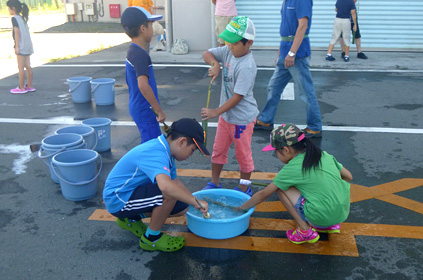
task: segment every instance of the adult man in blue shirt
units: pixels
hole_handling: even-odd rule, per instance
[[[307,126],[304,130],[306,137],[321,137],[322,133],[322,125],[320,109],[317,100],[311,75],[309,68],[311,51],[310,47],[309,34],[312,18],[312,0],[284,0],[282,6],[281,13],[282,19],[280,29],[281,40],[278,58],[276,68],[268,84],[268,97],[265,106],[257,120],[255,129],[272,130],[273,128],[274,118],[281,95],[285,87],[292,78],[295,83],[295,90],[305,97],[303,99],[307,104]]]

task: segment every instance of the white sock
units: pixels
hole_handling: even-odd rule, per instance
[[[332,54],[327,54],[327,56],[332,56]]]

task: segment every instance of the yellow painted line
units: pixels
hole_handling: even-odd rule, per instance
[[[342,223],[341,232],[345,232],[350,234],[364,236],[378,236],[400,238],[423,239],[423,227],[417,226],[388,225],[382,224],[372,224],[350,223]],[[295,228],[294,221],[292,220],[281,219],[259,218],[251,217],[250,222],[249,229],[262,230],[284,231]],[[89,218],[89,220],[110,221],[115,221],[117,218],[108,213],[106,209],[96,209],[93,214]],[[175,217],[166,219],[166,224],[173,225],[187,225],[185,216]],[[149,223],[150,219],[147,218],[142,221]]]
[[[366,200],[372,198],[378,198],[383,196],[408,190],[418,187],[423,185],[423,179],[404,178],[399,180],[378,185],[370,187],[366,187],[358,185],[351,184],[352,197],[351,201],[356,202]]]
[[[241,250],[271,252],[312,254],[325,255],[359,257],[355,236],[372,236],[417,239],[423,239],[423,227],[374,224],[346,223],[342,223],[341,234],[328,234],[329,241],[320,241],[314,244],[295,245],[285,238],[260,237],[252,236],[238,236],[234,238],[221,240],[215,240],[202,238],[191,233],[183,232],[167,232],[172,235],[183,235],[186,239],[186,246],[192,247],[213,248]],[[250,222],[249,229],[280,231],[286,231],[295,227],[294,220],[259,218],[250,217]],[[114,221],[117,219],[104,209],[97,209],[89,218],[89,220]],[[185,216],[166,219],[166,224],[171,225],[188,225]],[[150,219],[149,218],[142,220],[148,224]]]
[[[392,194],[393,195],[387,195],[377,198],[379,200],[407,209],[418,213],[423,214],[423,203],[420,203],[413,200],[396,195]]]
[[[404,178],[399,180],[371,187],[367,187],[354,184],[351,184],[351,203],[372,199],[377,199],[418,213],[423,214],[423,203],[418,202],[398,196],[391,196],[395,193],[419,187],[423,185],[423,179]],[[211,177],[211,170],[189,169],[177,169],[178,176],[193,177],[202,177],[207,178]],[[271,206],[269,205],[264,206],[262,205],[258,205],[256,211],[265,212],[285,211],[287,210],[278,202]],[[278,173],[253,172],[251,176],[251,180],[267,180],[271,181]],[[239,172],[235,171],[222,171],[221,178],[234,179],[239,179]]]
[[[342,223],[341,232],[346,232],[350,233],[354,235],[365,236],[372,236],[387,237],[398,238],[419,239],[423,239],[423,227],[419,226],[407,226],[397,225],[375,224],[371,224],[349,223]]]
[[[177,172],[178,176],[193,177],[203,177],[207,178],[207,177],[211,178],[211,170],[191,169],[177,169]],[[253,172],[251,176],[251,180],[267,180],[271,181],[275,177],[277,173],[257,172]],[[222,171],[220,178],[234,179],[238,179],[239,181],[240,175],[239,171]]]
[[[260,237],[252,236],[239,236],[230,239],[218,240],[206,239],[198,236],[192,233],[184,232],[166,232],[172,235],[184,236],[186,240],[185,246],[194,247],[227,249],[257,251],[270,252],[293,253],[328,255],[356,257],[359,257],[354,235],[350,234],[329,235],[329,241],[320,241],[314,244],[295,245],[285,238]],[[283,231],[294,228],[294,222],[291,220],[265,219],[261,218],[251,218],[250,221],[249,229],[257,229]],[[114,221],[117,219],[104,209],[97,209],[89,218],[89,220]],[[173,225],[187,225],[185,216],[166,219],[166,224]],[[151,220],[149,218],[142,220],[147,223]]]
[[[373,236],[416,239],[423,239],[423,227],[415,226],[349,223],[342,223],[341,234],[329,234],[329,241],[320,241],[314,244],[295,245],[285,238],[260,237],[252,236],[239,236],[231,239],[221,240],[204,239],[191,233],[183,232],[169,232],[173,235],[183,235],[186,239],[186,246],[209,248],[215,248],[256,251],[314,254],[357,257],[359,256],[354,236]],[[396,181],[370,187],[351,184],[351,203],[373,199],[377,199],[418,213],[423,214],[423,203],[394,194],[399,192],[423,186],[423,179],[404,178]],[[285,231],[295,227],[293,220],[258,218],[251,217],[249,229],[281,231]],[[256,206],[256,212],[276,212],[287,211],[280,201],[266,201]],[[184,177],[211,177],[211,170],[178,169],[178,175]],[[88,220],[114,221],[117,219],[104,209],[96,209]],[[266,173],[252,172],[251,180],[272,180],[277,173]],[[187,225],[185,216],[181,217],[168,218],[165,224]],[[220,178],[238,179],[240,173],[236,171],[223,171]],[[150,219],[144,219],[147,224]]]
[[[287,211],[286,209],[280,201],[266,201],[257,205],[255,211],[258,212],[278,212]]]
[[[355,238],[351,235],[332,235],[329,237],[330,241],[319,241],[313,244],[308,244],[296,245],[292,243],[287,239],[283,238],[255,237],[251,236],[239,236],[234,238],[221,240],[212,240],[199,237],[191,233],[182,232],[177,234],[185,237],[186,241],[185,246],[194,247],[227,249],[270,252],[293,253],[327,255],[342,256],[357,257],[359,256],[357,248],[355,244]]]

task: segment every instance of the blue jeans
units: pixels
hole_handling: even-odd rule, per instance
[[[314,131],[322,131],[322,125],[320,109],[318,104],[310,71],[309,69],[310,57],[296,58],[294,66],[285,69],[284,63],[285,57],[279,56],[275,70],[268,84],[268,95],[266,104],[258,119],[263,122],[269,124],[274,124],[274,118],[280,99],[282,93],[288,83],[293,78],[295,85],[295,91],[300,93],[300,97],[307,103],[307,127]]]

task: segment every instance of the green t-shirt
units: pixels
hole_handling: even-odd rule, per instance
[[[344,222],[348,216],[350,207],[350,184],[341,178],[340,171],[343,167],[334,157],[326,152],[322,152],[321,165],[315,169],[311,169],[303,174],[302,165],[306,153],[299,154],[283,167],[272,182],[279,188],[283,190],[288,190],[290,186],[295,186],[299,190],[306,200],[304,206],[304,212],[307,219],[314,225],[325,227]]]

